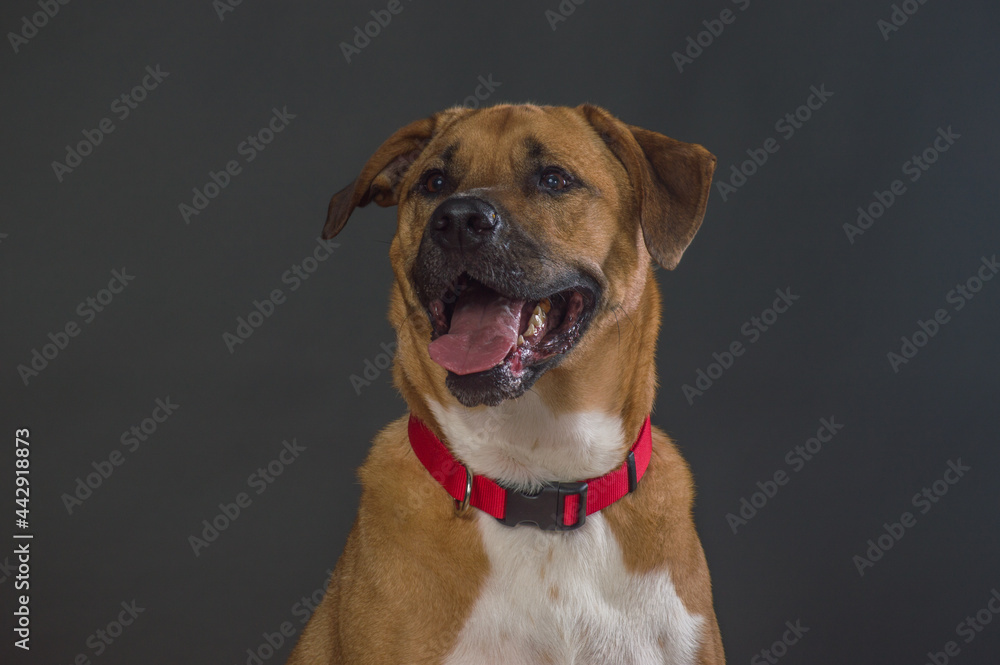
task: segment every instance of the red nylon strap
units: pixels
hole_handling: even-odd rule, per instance
[[[465,497],[467,479],[465,467],[456,460],[442,442],[418,419],[411,415],[408,425],[409,440],[416,456],[439,484],[457,501],[462,501]],[[602,477],[585,480],[588,485],[586,515],[595,513],[617,501],[629,493],[629,469],[627,463]],[[474,475],[470,504],[498,519],[505,518],[507,490],[488,478]],[[646,416],[638,437],[631,449],[635,462],[636,484],[643,476],[651,459],[652,442],[650,417]],[[580,499],[579,495],[571,495],[564,498],[564,524],[569,527],[576,523]]]

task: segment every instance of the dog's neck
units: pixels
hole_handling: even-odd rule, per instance
[[[581,480],[600,476],[620,466],[637,436],[644,418],[650,412],[655,394],[655,367],[654,356],[659,320],[659,296],[654,276],[648,276],[640,308],[618,309],[618,325],[600,331],[592,330],[586,344],[578,347],[564,362],[541,377],[533,388],[517,399],[506,401],[495,407],[466,407],[442,394],[414,394],[413,386],[400,385],[415,415],[429,422],[453,453],[477,475],[484,475],[507,486],[532,491],[548,482]],[[397,384],[406,371],[397,372]]]
[[[432,402],[430,406],[454,455],[477,475],[484,475],[508,487],[533,491],[546,482],[577,480],[599,476],[620,465],[622,461],[621,447],[626,438],[620,416],[600,411],[575,412],[556,414],[546,406],[536,392],[530,391],[516,400],[509,400],[496,407],[467,408],[460,405],[445,406]]]

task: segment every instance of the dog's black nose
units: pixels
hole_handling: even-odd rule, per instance
[[[453,197],[441,203],[431,216],[429,223],[429,232],[434,242],[444,249],[455,251],[475,249],[485,242],[489,242],[499,229],[501,222],[500,215],[494,207],[482,199],[474,197]]]

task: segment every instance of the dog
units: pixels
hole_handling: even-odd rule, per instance
[[[394,277],[388,315],[398,337],[392,377],[410,412],[379,432],[359,473],[362,491],[357,517],[325,593],[287,662],[291,665],[362,664],[720,664],[725,658],[712,600],[709,570],[692,519],[693,477],[671,440],[648,422],[656,387],[654,356],[662,309],[653,263],[673,270],[703,221],[716,160],[705,148],[626,124],[598,106],[558,107],[504,104],[476,110],[454,107],[402,127],[378,148],[353,183],[331,197],[323,237],[337,236],[357,206],[398,206],[398,225],[389,250]]]

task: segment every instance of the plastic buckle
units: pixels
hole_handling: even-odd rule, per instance
[[[531,524],[542,530],[569,531],[582,527],[586,520],[587,496],[587,482],[562,482],[554,485],[546,485],[537,494],[527,494],[512,490],[506,490],[505,515],[503,519],[497,518],[500,523],[513,528],[521,524]],[[576,523],[569,525],[563,524],[566,498],[574,495],[579,496]]]

